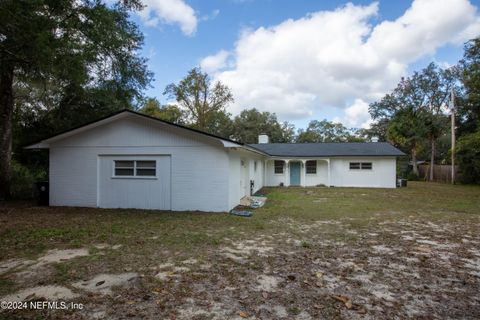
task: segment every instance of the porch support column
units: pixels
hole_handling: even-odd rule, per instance
[[[267,177],[268,163],[268,159],[265,159],[263,162],[264,166],[263,167],[263,186],[268,186],[267,183]]]
[[[289,161],[291,160],[284,160],[285,162],[285,168],[284,172],[285,176],[285,186],[290,186],[290,177],[289,170],[290,172],[289,165]]]
[[[327,165],[328,169],[328,187],[331,187],[331,172],[330,159],[326,159],[328,166]]]
[[[306,186],[306,161],[308,160],[302,159],[301,162],[301,180],[300,184],[303,188],[304,187]]]

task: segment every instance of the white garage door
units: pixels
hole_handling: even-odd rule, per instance
[[[117,156],[110,155],[106,156],[99,156],[98,185],[98,206],[102,208],[131,208],[148,209],[171,210],[171,160],[170,156],[161,155],[155,156],[138,156],[140,155],[131,156],[121,155]]]

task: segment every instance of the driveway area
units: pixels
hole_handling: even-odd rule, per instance
[[[253,216],[249,218],[216,213],[143,211],[139,210],[107,210],[84,208],[43,208],[24,203],[0,204],[0,301],[12,302],[0,312],[0,318],[20,319],[322,319],[462,318],[467,319],[480,319],[480,186],[456,186],[418,182],[399,189],[307,188],[273,188],[263,190],[269,199],[264,207],[253,210]],[[12,309],[15,301],[68,301],[68,309]]]

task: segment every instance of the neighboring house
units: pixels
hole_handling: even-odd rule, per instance
[[[76,206],[110,208],[137,208],[182,211],[192,210],[207,211],[227,211],[237,206],[242,198],[256,192],[264,186],[314,186],[319,185],[334,186],[375,187],[396,188],[396,157],[405,155],[388,143],[339,143],[269,144],[266,135],[259,136],[261,144],[247,145],[203,132],[174,124],[131,111],[125,110],[83,126],[56,135],[26,147],[30,149],[49,148],[50,206]]]

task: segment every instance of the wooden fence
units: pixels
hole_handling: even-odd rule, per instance
[[[433,174],[433,181],[440,182],[451,182],[451,165],[434,165]],[[429,181],[430,173],[430,165],[426,164],[425,164],[417,166],[419,167],[419,177],[428,181]],[[458,177],[458,166],[455,166],[455,177]]]

